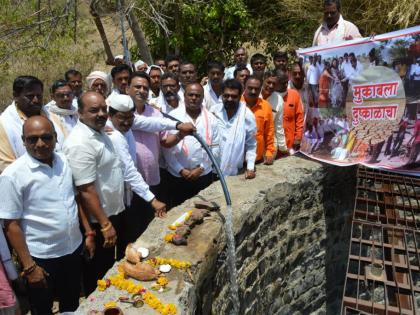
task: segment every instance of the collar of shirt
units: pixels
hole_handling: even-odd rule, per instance
[[[32,169],[34,169],[40,167],[50,167],[50,166],[38,160],[33,157],[28,153],[25,153],[25,156],[27,160],[28,167]],[[56,161],[56,155],[53,151],[53,166],[55,165]]]
[[[103,133],[101,132],[99,132],[91,128],[85,124],[80,120],[79,120],[76,125],[78,128],[82,129],[83,133],[90,137],[95,136],[99,136]]]

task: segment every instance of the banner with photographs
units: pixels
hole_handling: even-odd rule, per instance
[[[312,158],[337,165],[351,165],[359,163],[370,167],[381,168],[420,176],[420,25],[412,28],[368,38],[353,40],[336,45],[329,45],[297,50],[297,52],[303,63],[306,80],[301,92],[305,108],[305,130],[301,146],[301,152]]]

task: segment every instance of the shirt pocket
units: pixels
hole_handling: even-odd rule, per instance
[[[295,118],[295,108],[294,104],[290,104],[289,102],[289,104],[285,104],[284,113],[284,120],[287,122],[293,122]]]

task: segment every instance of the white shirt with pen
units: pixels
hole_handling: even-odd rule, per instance
[[[205,151],[194,137],[190,136],[186,136],[182,141],[172,148],[164,148],[163,151],[165,159],[168,165],[168,170],[174,177],[181,177],[180,172],[183,169],[193,169],[197,167],[202,167],[204,170],[201,176],[206,175],[212,171],[212,164],[210,159]],[[219,156],[219,141],[218,124],[216,119],[203,105],[201,112],[195,121],[195,123],[193,120],[184,109],[178,108],[171,112],[171,115],[175,118],[183,122],[190,122],[194,124],[197,130],[197,132],[204,140],[211,149],[217,160]]]

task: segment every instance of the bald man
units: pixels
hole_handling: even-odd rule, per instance
[[[85,293],[89,294],[94,291],[97,279],[102,278],[108,269],[112,267],[115,260],[114,256],[118,233],[121,231],[122,213],[125,209],[124,202],[124,182],[123,165],[119,158],[109,137],[103,130],[108,119],[107,105],[103,96],[95,92],[86,92],[80,97],[78,106],[79,120],[65,141],[63,151],[67,157],[73,173],[74,182],[78,190],[82,206],[90,216],[91,227],[88,232],[93,229],[92,235],[96,235],[96,251],[94,257],[84,265],[84,283]],[[117,247],[118,251],[118,258],[122,258],[123,244],[119,243]]]
[[[193,137],[186,137],[175,146],[171,148],[163,150],[168,166],[168,182],[171,206],[175,206],[190,198],[211,184],[213,180],[212,171],[212,164],[207,154],[201,146],[199,142]],[[202,86],[197,83],[193,83],[186,86],[184,97],[185,101],[185,109],[180,107],[177,108],[171,112],[171,116],[185,123],[189,122],[196,126],[197,132],[204,140],[217,158],[219,154],[219,143],[218,126],[216,118],[203,106],[204,90]]]
[[[76,204],[71,170],[65,157],[60,153],[54,153],[57,137],[53,124],[47,118],[40,116],[32,116],[24,122],[22,140],[27,151],[4,170],[0,177],[0,184],[2,188],[2,201],[0,205],[0,219],[4,220],[5,232],[8,239],[18,256],[23,268],[23,275],[27,281],[32,314],[52,314],[53,299],[58,296],[60,313],[75,311],[79,304],[80,288],[82,237],[79,226],[78,210]]]

